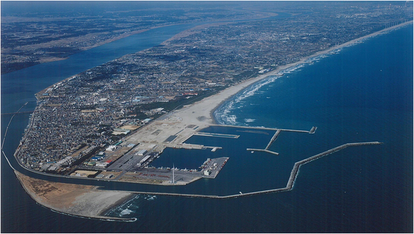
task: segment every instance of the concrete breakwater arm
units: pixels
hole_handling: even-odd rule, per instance
[[[97,219],[107,221],[134,222],[136,218],[128,218],[110,217],[101,215],[102,211],[122,200],[135,194],[144,194],[168,196],[176,196],[196,198],[225,199],[256,195],[270,193],[286,192],[292,190],[298,175],[300,166],[351,146],[377,145],[383,143],[377,142],[364,142],[360,143],[349,143],[333,148],[295,163],[288,181],[286,187],[244,193],[240,192],[232,195],[213,195],[191,194],[170,193],[137,191],[109,191],[97,189],[93,186],[72,184],[64,184],[56,182],[45,181],[28,177],[16,171],[15,172],[24,189],[28,192],[33,199],[41,205],[51,209],[52,211],[68,215],[85,218]],[[3,150],[3,156],[7,159]]]
[[[301,166],[318,159],[323,157],[341,150],[351,146],[375,145],[382,144],[382,142],[376,142],[378,141],[374,142],[369,142],[351,143],[347,143],[331,149],[318,154],[302,160],[295,163],[293,168],[291,172],[291,174],[286,187],[287,189],[292,190]]]
[[[351,143],[347,143],[323,152],[302,160],[295,163],[293,167],[286,187],[266,190],[256,191],[252,192],[242,193],[231,195],[226,195],[222,196],[218,195],[213,195],[191,194],[169,193],[155,192],[133,192],[136,194],[165,195],[163,196],[177,196],[197,198],[225,199],[256,195],[268,193],[286,192],[292,190],[295,182],[299,173],[299,170],[301,166],[313,161],[321,158],[328,155],[339,151],[348,147],[354,146],[377,145],[384,143],[376,141],[374,142],[367,142]]]
[[[282,130],[278,129],[274,135],[269,142],[265,149],[266,150],[268,150],[271,145],[277,138]]]
[[[276,155],[279,155],[279,153],[269,150],[269,149],[272,144],[278,137],[282,131],[291,132],[303,133],[314,134],[317,128],[316,126],[312,127],[310,131],[301,130],[287,129],[274,129],[258,127],[244,127],[246,128],[261,129],[272,130],[276,130],[275,134],[273,136],[269,142],[265,149],[248,148],[245,150],[254,152],[255,151],[264,152]]]

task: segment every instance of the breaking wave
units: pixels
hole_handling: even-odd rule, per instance
[[[120,212],[120,216],[123,216],[128,215],[132,213],[133,213],[133,211],[127,208],[125,209]]]
[[[237,116],[230,114],[234,109],[242,108],[245,103],[244,100],[247,98],[257,94],[260,88],[275,81],[275,80],[281,76],[270,76],[262,80],[255,83],[245,89],[241,91],[232,98],[224,103],[214,112],[214,116],[216,120],[219,124],[232,125],[242,125],[244,124],[237,121]],[[255,120],[251,121],[252,122]],[[247,122],[249,121],[244,121]]]
[[[134,197],[120,205],[115,207],[111,209],[105,213],[105,216],[116,217],[124,218],[135,217],[139,217],[141,213],[142,212],[140,208],[144,202],[148,201],[152,201],[158,198],[154,195],[135,195]]]
[[[270,75],[266,78],[253,84],[250,86],[244,89],[226,101],[214,111],[214,118],[218,124],[242,126],[255,121],[254,119],[244,119],[244,122],[238,122],[236,115],[232,114],[233,110],[242,108],[245,103],[245,99],[259,93],[259,89],[273,82],[277,79],[287,74],[291,73],[300,69],[307,65],[311,65],[314,63],[319,61],[324,58],[328,57],[333,54],[336,54],[340,52],[342,48],[340,48],[331,51],[325,54],[322,54],[308,59],[303,63],[285,69],[280,71],[275,75]]]
[[[119,217],[122,218],[136,216],[137,211],[139,208],[139,203],[138,201],[140,197],[140,195],[136,195],[131,199],[122,204],[111,209],[105,213],[105,216],[115,217]]]
[[[255,119],[244,119],[244,120],[246,123],[250,123],[255,121]]]
[[[157,198],[156,195],[145,195],[144,198],[146,200],[151,201],[156,199]]]

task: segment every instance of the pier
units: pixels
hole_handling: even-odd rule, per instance
[[[276,131],[280,129],[275,128],[262,127],[246,126],[227,125],[212,124],[209,126],[218,127],[225,127],[234,128],[251,129],[267,130],[271,130]],[[300,130],[291,130],[294,131],[302,131]]]
[[[191,194],[172,193],[152,192],[142,192],[138,191],[132,193],[139,194],[159,195],[166,196],[177,196],[195,198],[202,198],[221,199],[225,199],[242,197],[262,194],[284,192],[291,191],[293,188],[296,180],[299,173],[299,170],[301,166],[323,157],[334,153],[344,149],[348,147],[360,146],[373,145],[379,145],[384,143],[375,141],[372,142],[347,143],[315,155],[302,160],[295,163],[287,183],[286,187],[266,190],[257,191],[244,193],[241,192],[237,194],[220,196],[221,195],[213,195]]]
[[[282,131],[289,132],[306,133],[310,134],[314,134],[317,128],[318,127],[313,127],[308,131],[304,130],[286,129],[269,128],[263,127],[238,126],[229,125],[219,125],[215,124],[210,126],[230,127],[233,128],[251,129],[276,131],[273,136],[267,145],[264,149],[250,148],[245,149],[252,152],[256,151],[263,152],[275,155],[279,155],[279,153],[269,150],[269,149],[272,144],[278,137]],[[212,151],[216,151],[217,149],[221,149],[221,147],[207,146],[192,144],[180,143],[182,144],[171,144],[172,140],[168,140],[166,142],[171,143],[166,145],[168,147],[174,148],[195,149],[199,149],[212,148]],[[193,134],[189,134],[186,139],[194,136],[216,137],[221,138],[229,138],[236,139],[240,137],[240,135],[220,133],[202,132],[194,132]],[[183,130],[170,137],[175,137]],[[179,142],[184,142],[183,140]]]
[[[265,149],[248,148],[245,150],[254,152],[255,151],[264,152],[276,155],[279,155],[279,153],[272,151],[268,150],[271,145],[278,137],[282,131],[289,132],[294,132],[303,133],[314,134],[317,128],[318,127],[313,126],[310,131],[303,130],[285,129],[270,129],[266,128],[268,131],[269,130],[276,130],[275,134],[273,136],[269,142]],[[265,128],[255,127],[247,127],[249,128],[260,129],[264,129],[266,129]]]
[[[240,137],[240,135],[227,134],[219,133],[200,132],[196,132],[195,134],[194,132],[194,135],[199,136],[215,137],[224,138],[232,138],[236,139]]]
[[[255,151],[262,152],[271,153],[269,154],[279,155],[279,153],[265,149],[260,149],[250,148],[245,149],[248,151],[252,151],[252,153]]]
[[[282,130],[278,129],[280,130],[275,131],[277,132],[275,133],[266,147],[265,150],[269,150],[268,149],[271,145],[277,138]]]
[[[212,124],[209,126],[218,127],[224,127],[235,128],[250,129],[267,130],[276,131],[280,130],[281,131],[292,132],[305,133],[312,134],[316,132],[317,127],[313,126],[310,131],[304,130],[286,129],[271,128],[267,127],[253,126],[244,126],[230,125],[226,125]]]

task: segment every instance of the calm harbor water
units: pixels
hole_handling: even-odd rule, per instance
[[[184,187],[161,188],[152,186],[109,185],[114,189],[148,189],[162,191],[224,195],[285,186],[294,162],[345,143],[363,141],[382,141],[384,145],[350,148],[313,162],[302,167],[293,191],[284,193],[270,194],[226,200],[155,196],[138,196],[127,204],[113,210],[110,214],[139,218],[135,223],[120,223],[81,219],[55,213],[36,204],[23,190],[6,161],[2,157],[2,232],[9,232],[412,232],[412,123],[413,56],[412,51],[413,31],[411,25],[347,48],[284,75],[251,87],[223,105],[215,114],[216,119],[223,124],[299,129],[308,130],[313,126],[319,127],[315,135],[283,132],[269,150],[281,153],[277,157],[263,153],[249,153],[245,147],[265,147],[274,132],[268,131],[247,132],[241,129],[216,127],[207,130],[240,135],[238,139],[202,137],[193,137],[187,142],[222,146],[223,150],[211,151],[188,151],[168,149],[161,157],[166,164],[177,162],[181,166],[190,168],[199,165],[208,157],[231,157],[215,180],[201,180]],[[41,75],[28,79],[19,79],[36,72],[38,68],[31,71],[21,71],[20,75],[2,76],[2,112],[14,112],[25,102],[34,100],[33,94],[49,84],[64,79],[67,75],[46,77]],[[18,144],[28,120],[28,115],[16,115],[5,144],[5,153],[11,156]],[[9,119],[6,115],[2,120],[2,134]],[[170,34],[184,29],[172,27]],[[27,109],[35,107],[33,101]],[[193,156],[190,161],[184,158]]]

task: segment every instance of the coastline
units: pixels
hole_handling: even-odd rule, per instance
[[[356,44],[365,39],[376,36],[378,35],[412,23],[412,21],[388,28],[382,30],[350,41],[345,43],[311,55],[302,58],[297,62],[281,66],[275,70],[265,74],[252,78],[229,87],[219,93],[203,99],[199,101],[174,112],[175,115],[186,115],[185,119],[189,118],[193,118],[193,121],[199,121],[202,129],[202,126],[207,126],[212,123],[215,123],[214,112],[219,107],[237,94],[255,83],[280,72],[287,69],[306,63],[306,60],[325,54],[329,53],[332,51]],[[129,199],[131,195],[120,199],[111,206],[112,207],[122,204]],[[202,120],[198,119],[200,114],[210,116],[210,119]],[[33,194],[38,195],[35,193],[29,193],[26,187],[27,185],[22,187],[34,198]],[[93,217],[99,218],[103,211]],[[94,190],[87,192],[92,196]],[[187,115],[191,112],[198,115]],[[19,179],[23,186],[23,182]],[[109,191],[101,191],[105,193]],[[41,202],[37,202],[44,206]],[[66,213],[71,215],[74,213]],[[60,212],[60,209],[55,211]],[[82,218],[82,215],[78,216]]]
[[[413,21],[407,21],[407,22],[396,25],[352,40],[330,48],[299,59],[299,61],[277,67],[275,70],[269,72],[234,84],[215,94],[171,112],[169,116],[174,116],[180,118],[185,123],[199,125],[199,129],[205,128],[212,124],[218,123],[214,116],[216,110],[230,99],[253,84],[269,77],[277,75],[285,70],[302,64],[306,64],[308,60],[331,52],[360,42],[366,39],[413,23]],[[38,102],[42,97],[42,93],[48,89],[56,85],[76,77],[78,75],[73,75],[47,87],[34,95]],[[152,122],[156,122],[160,119],[157,119]],[[31,124],[31,120],[29,120],[29,124]]]
[[[132,198],[136,194],[124,191],[111,191],[101,190],[96,186],[60,183],[31,178],[17,171],[14,171],[23,188],[30,197],[37,203],[42,206],[55,212],[71,216],[91,219],[106,220],[130,222],[134,219],[116,217],[104,216],[105,212],[124,203]]]
[[[209,124],[217,124],[217,121],[214,117],[214,113],[219,107],[230,99],[235,95],[257,82],[262,80],[270,76],[274,76],[283,71],[284,70],[297,66],[301,64],[305,64],[308,59],[314,58],[331,52],[360,42],[364,40],[378,35],[413,23],[413,21],[409,21],[366,35],[327,49],[299,59],[299,61],[277,67],[276,69],[267,73],[237,83],[213,95],[174,111],[174,114],[187,120],[189,116],[180,114],[179,112],[183,111],[189,107],[195,108],[197,110],[185,114],[190,114],[191,117],[198,118],[193,114],[203,114],[200,116],[207,119],[195,121],[199,124],[205,123],[203,128],[207,127],[206,122]],[[48,89],[60,83],[74,78],[77,75],[73,75],[47,87],[39,92],[35,94],[37,100],[41,99],[41,94],[45,92]],[[173,36],[173,38],[183,33],[187,33],[195,28],[191,28]],[[171,39],[171,38],[161,43],[162,44],[168,43]],[[204,105],[201,108],[197,105]],[[200,25],[195,27],[196,28],[204,25]]]
[[[313,54],[302,58],[299,61],[278,67],[274,70],[266,73],[235,84],[215,94],[171,112],[169,115],[181,119],[182,122],[188,124],[194,124],[199,126],[199,129],[203,129],[213,124],[218,123],[214,116],[214,112],[233,97],[253,84],[271,76],[276,75],[284,70],[303,64],[306,64],[308,60],[331,52],[360,42],[366,39],[413,23],[413,21],[407,21],[407,22],[387,28],[347,42]],[[73,79],[76,75],[65,79],[50,86],[35,95],[38,101],[41,99],[41,93],[49,88],[66,80]],[[157,119],[140,129],[145,129],[155,123],[161,120]]]
[[[217,122],[214,116],[214,112],[221,106],[233,97],[242,91],[255,83],[260,81],[270,76],[274,76],[286,69],[292,68],[302,64],[306,64],[306,61],[312,58],[331,53],[332,51],[344,48],[355,44],[360,43],[364,40],[399,28],[413,23],[413,21],[409,21],[404,23],[390,27],[362,37],[358,38],[352,40],[325,50],[317,52],[311,55],[301,58],[299,61],[277,67],[276,69],[265,74],[261,75],[255,77],[241,82],[229,87],[214,95],[206,98],[198,102],[200,104],[207,99],[211,98],[214,96],[218,96],[221,101],[213,103],[206,103],[206,106],[210,106],[212,105],[215,107],[210,108],[209,115],[212,120],[212,123],[216,124]],[[192,104],[195,105],[196,103]]]
[[[130,195],[120,199],[111,205],[107,207],[106,208],[101,210],[102,211],[98,213],[98,216],[106,217],[110,217],[109,216],[105,216],[106,213],[115,208],[119,207],[124,204],[131,201],[137,197],[137,194],[133,193],[130,194]]]

